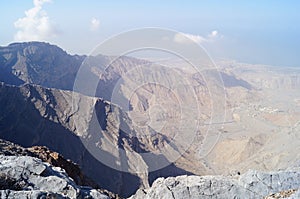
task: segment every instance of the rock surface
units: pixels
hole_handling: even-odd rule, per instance
[[[5,140],[0,139],[0,153],[1,155],[12,156],[21,156],[19,155],[27,156],[36,157],[42,160],[42,161],[50,163],[51,165],[56,167],[60,167],[65,170],[68,175],[69,176],[74,180],[76,184],[81,185],[96,187],[97,187],[96,183],[91,180],[84,175],[78,165],[70,160],[65,159],[63,156],[56,152],[49,150],[47,147],[43,146],[34,146],[29,148],[25,148],[18,145]]]
[[[117,199],[120,198],[118,195],[106,190],[102,188],[92,180],[85,175],[82,171],[78,164],[75,163],[68,159],[66,159],[60,154],[56,152],[50,150],[44,146],[34,146],[29,148],[25,148],[11,142],[4,140],[0,139],[0,155],[9,156],[29,156],[37,158],[49,164],[54,167],[58,167],[63,169],[70,178],[78,185],[84,187],[91,187],[95,189],[99,192],[103,194],[108,196],[113,199]],[[4,178],[4,182],[7,184],[1,184],[3,185],[2,189],[6,188],[11,190],[15,190],[15,185],[16,181],[11,178]]]
[[[99,198],[108,199],[109,197],[105,195],[94,189],[86,187],[81,187],[75,184],[75,182],[68,176],[64,170],[58,167],[54,167],[47,163],[43,162],[39,159],[28,156],[6,156],[0,155],[0,194],[1,198],[38,198],[42,197],[65,198]]]
[[[251,170],[241,175],[228,177],[220,176],[182,176],[157,179],[149,189],[139,189],[136,194],[131,197],[131,199],[162,198],[178,199],[183,198],[222,198],[226,199],[241,198],[252,198],[250,199],[262,198],[270,194],[290,189],[298,189],[300,186],[300,173],[299,169],[292,169],[288,171],[268,172],[265,173]]]

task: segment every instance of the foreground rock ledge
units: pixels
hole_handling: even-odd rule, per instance
[[[296,190],[300,188],[300,168],[296,168],[285,171],[271,172],[261,172],[249,170],[249,171],[241,175],[227,177],[221,176],[184,176],[170,177],[165,179],[163,178],[158,178],[149,189],[140,189],[130,198],[132,199],[165,198],[163,199],[199,198],[203,199],[210,198],[242,199],[249,198],[253,199],[260,198],[273,198],[272,196],[266,197],[270,194],[292,189]],[[286,198],[297,198],[300,196],[299,191],[296,191]]]
[[[92,188],[79,186],[69,177],[64,170],[59,167],[54,167],[47,163],[41,161],[40,159],[28,156],[6,156],[0,155],[0,198],[95,198],[108,199],[109,197]]]
[[[131,196],[131,199],[163,198],[167,199],[170,198],[174,199],[179,198],[224,198],[228,199],[233,198],[237,199],[260,198],[268,199],[281,198],[288,198],[293,199],[300,198],[300,168],[295,168],[284,171],[270,172],[260,172],[251,170],[241,175],[229,176],[181,176],[165,178],[158,178],[149,189],[139,189],[135,195]],[[110,197],[104,194],[98,190],[87,187],[77,185],[62,168],[53,166],[37,158],[25,155],[16,155],[10,156],[0,155],[0,198],[101,198],[106,199]],[[18,154],[22,152],[18,150]]]

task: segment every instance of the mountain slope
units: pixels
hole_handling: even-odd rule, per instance
[[[141,142],[133,136],[139,130],[135,130],[128,117],[120,108],[98,98],[89,97],[76,93],[54,89],[49,89],[28,84],[20,87],[14,86],[10,86],[0,83],[0,106],[2,107],[0,111],[0,137],[24,146],[29,147],[35,145],[47,146],[51,149],[59,152],[80,165],[85,173],[98,183],[102,187],[119,194],[123,196],[127,196],[131,194],[140,186],[148,186],[148,176],[147,165],[151,160],[143,159],[138,152],[146,152],[150,147],[143,147],[150,144]],[[186,173],[185,171],[178,168],[173,165],[169,165],[166,170],[150,173],[150,183],[163,172],[163,176],[172,176]],[[127,125],[132,135],[122,131],[122,125]],[[144,168],[138,176],[132,173],[138,168]],[[76,110],[73,109],[72,98],[78,101]],[[98,153],[91,154],[84,142],[88,143],[89,150],[96,150]],[[118,166],[116,163],[108,164],[111,160],[122,163]],[[137,158],[141,160],[139,164],[133,164]],[[100,126],[92,124],[99,121]],[[168,161],[161,156],[161,161]],[[102,144],[99,147],[99,140]]]
[[[80,138],[76,134],[80,135],[82,129],[88,129],[88,124],[81,123],[74,127],[69,119],[72,117],[72,103],[60,110],[61,103],[71,101],[71,93],[57,90],[50,90],[29,85],[22,87],[16,87],[6,86],[2,84],[0,88],[1,97],[0,102],[1,106],[0,131],[0,137],[27,147],[35,145],[47,146],[51,149],[59,152],[68,158],[81,165],[87,175],[92,176],[100,186],[121,194],[131,193],[140,185],[139,178],[128,173],[119,172],[103,164],[96,159],[87,151]],[[82,106],[89,107],[88,110],[92,112],[97,100],[81,96]],[[73,117],[90,117],[83,110]],[[72,127],[78,131],[75,132],[70,130]],[[97,103],[105,103],[100,101]],[[125,181],[131,183],[123,183]]]

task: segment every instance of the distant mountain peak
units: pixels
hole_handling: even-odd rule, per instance
[[[40,51],[45,52],[51,52],[62,53],[66,55],[68,53],[58,46],[45,42],[32,41],[30,42],[18,42],[9,44],[7,47],[1,47],[0,50],[8,49],[14,51],[23,51],[24,53],[27,52],[27,53],[34,54]]]
[[[28,45],[26,46],[31,45],[42,45],[55,46],[47,42],[34,41],[30,41],[28,42],[15,42],[8,45],[8,46],[12,47],[13,46],[20,46],[20,45],[24,46]]]
[[[22,85],[24,82],[29,83],[38,84],[47,87],[51,87],[71,90],[73,86],[73,82],[77,72],[85,56],[72,56],[58,46],[43,42],[24,42],[20,43],[13,43],[6,47],[0,47],[0,69],[1,67],[0,81],[13,85]]]

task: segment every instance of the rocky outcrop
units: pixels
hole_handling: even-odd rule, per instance
[[[79,166],[70,160],[69,159],[65,159],[63,156],[56,152],[49,150],[47,147],[43,146],[35,146],[28,148],[24,148],[16,144],[0,139],[0,154],[10,156],[21,156],[19,155],[35,157],[40,159],[45,162],[47,162],[53,166],[58,167],[60,167],[65,170],[68,175],[69,176],[74,180],[76,184],[81,185],[96,187],[97,187],[96,183],[95,183],[84,175],[81,170]]]
[[[0,155],[7,156],[28,156],[37,158],[46,163],[48,163],[53,167],[58,167],[64,170],[69,177],[72,178],[77,185],[85,187],[91,187],[95,189],[99,192],[103,194],[108,196],[113,199],[117,199],[120,198],[118,195],[106,190],[102,188],[96,183],[85,175],[82,171],[79,165],[75,163],[68,159],[66,159],[60,154],[51,150],[44,146],[34,146],[29,148],[25,148],[11,142],[4,140],[0,139]],[[3,175],[2,181],[3,186],[2,189],[9,189],[11,190],[20,189],[16,180],[7,176]]]
[[[109,197],[105,195],[94,189],[87,187],[81,187],[75,184],[75,182],[68,176],[64,170],[59,167],[54,167],[47,163],[43,162],[39,159],[28,156],[6,156],[0,155],[0,198],[38,198],[42,197],[59,198],[97,198],[108,199]]]
[[[43,146],[34,146],[29,148],[28,147],[28,151],[32,152],[33,155],[38,158],[45,162],[47,162],[56,167],[60,167],[64,169],[69,176],[79,185],[84,185],[88,186],[97,187],[97,184],[83,174],[78,164],[76,164],[70,160],[65,159],[63,156],[56,152],[49,150],[47,147]]]
[[[300,186],[300,173],[299,169],[293,170],[294,169],[286,171],[270,172],[260,172],[251,170],[243,174],[229,177],[219,176],[182,176],[165,178],[160,178],[155,181],[150,189],[139,189],[136,194],[131,197],[131,199],[160,198],[168,198],[172,199],[181,198],[224,198],[228,199],[232,198],[252,198],[250,199],[262,198],[267,195],[290,189],[298,189]]]

